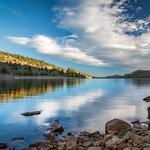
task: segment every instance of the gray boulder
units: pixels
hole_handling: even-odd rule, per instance
[[[105,132],[108,133],[114,132],[118,131],[119,132],[126,129],[131,128],[131,125],[128,123],[120,119],[116,119],[116,118],[112,120],[111,120],[107,122],[106,121],[105,128]]]

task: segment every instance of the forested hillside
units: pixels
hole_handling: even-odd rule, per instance
[[[92,76],[83,73],[77,70],[71,68],[65,69],[61,67],[56,66],[52,64],[50,64],[42,60],[34,59],[36,58],[25,57],[20,55],[12,54],[6,52],[0,51],[0,73],[3,74],[19,75],[28,76],[28,75],[33,76],[43,75],[54,76],[67,76],[76,77],[89,78]]]

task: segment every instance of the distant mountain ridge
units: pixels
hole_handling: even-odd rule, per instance
[[[72,68],[65,69],[61,67],[55,66],[54,64],[50,64],[42,60],[37,59],[33,58],[27,57],[20,55],[8,53],[9,52],[0,51],[0,74],[20,75],[25,76],[36,76],[40,75],[55,76],[63,76],[76,77],[87,78],[91,78],[91,76],[87,74],[81,72]]]
[[[129,74],[126,74],[122,77],[129,78],[150,78],[150,70],[137,70]]]
[[[133,72],[132,73],[123,75],[118,75],[108,76],[105,78],[150,78],[150,70],[137,70]]]

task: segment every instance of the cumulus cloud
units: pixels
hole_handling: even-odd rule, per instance
[[[72,32],[72,35],[65,37],[61,37],[61,43],[59,38],[55,39],[41,35],[30,38],[24,37],[8,37],[9,40],[18,44],[27,45],[37,49],[41,53],[58,56],[77,62],[89,65],[98,66],[108,65],[121,66],[134,69],[147,69],[147,65],[150,61],[149,57],[150,53],[150,16],[143,18],[138,19],[132,15],[127,12],[129,7],[135,9],[135,13],[140,10],[141,11],[144,9],[137,5],[137,9],[130,5],[130,0],[122,0],[118,1],[110,0],[81,0],[78,5],[74,6],[70,6],[56,7],[54,9],[55,15],[56,13],[55,23],[57,23],[59,28],[64,28]]]
[[[150,22],[150,17],[145,18],[141,19],[135,19],[131,21],[132,15],[125,13],[130,5],[130,1],[126,0],[121,0],[114,3],[114,0],[82,0],[78,6],[74,7],[66,7],[55,9],[56,14],[59,19],[57,20],[60,28],[64,28],[70,30],[74,33],[78,34],[80,40],[77,44],[80,48],[84,47],[90,56],[91,53],[101,60],[105,60],[108,63],[114,65],[120,65],[133,68],[147,68],[146,64],[150,63],[149,55],[150,53],[150,32],[149,28]],[[137,37],[133,32],[140,33]],[[59,18],[58,14],[60,15]]]
[[[23,37],[16,37],[10,36],[6,37],[8,40],[17,44],[29,46],[34,48],[38,50],[38,52],[49,55],[53,55],[61,57],[65,59],[71,60],[76,62],[79,63],[85,64],[87,65],[100,66],[107,65],[101,60],[97,59],[91,55],[89,55],[84,52],[77,47],[71,46],[69,43],[69,42],[78,37],[75,35],[69,36],[69,39],[64,41],[68,41],[61,44],[54,39],[53,38],[42,35],[38,35],[36,36],[31,37],[33,38]],[[66,38],[65,36],[64,39]]]

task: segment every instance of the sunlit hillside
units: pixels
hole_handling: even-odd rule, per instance
[[[40,75],[45,76],[61,76],[78,77],[85,78],[89,78],[92,76],[83,73],[77,70],[71,68],[65,69],[61,67],[56,66],[52,64],[50,64],[42,60],[34,59],[36,58],[25,57],[20,55],[12,54],[1,51],[0,52],[0,73],[3,74],[17,75],[28,76],[36,76]]]

